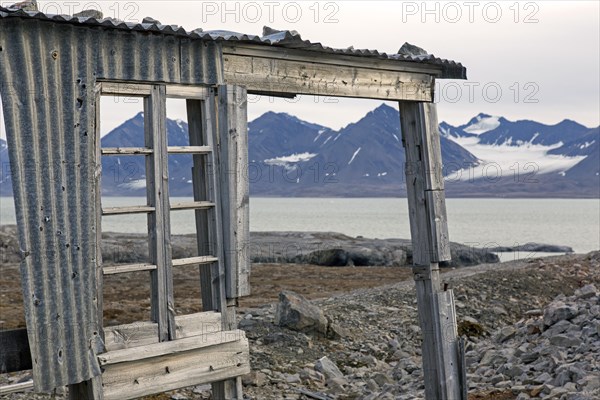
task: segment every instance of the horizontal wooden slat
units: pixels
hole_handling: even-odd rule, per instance
[[[122,147],[124,148],[118,147],[112,148],[101,148],[101,155],[144,155],[153,153],[153,149],[141,147]]]
[[[134,272],[154,270],[158,267],[152,264],[147,264],[143,263],[141,264],[127,264],[119,265],[103,266],[103,274],[106,275],[125,273]]]
[[[104,400],[124,400],[195,385],[219,381],[240,376],[250,372],[248,339],[240,335],[235,341],[221,341],[205,338],[214,345],[206,346],[199,342],[200,347],[181,352],[171,353],[149,359],[145,358],[135,361],[104,365],[102,379]],[[176,343],[180,340],[165,342],[153,346]],[[221,332],[212,336],[225,338]]]
[[[175,203],[171,204],[171,210],[184,210],[203,209],[210,208],[214,207],[214,203],[210,202],[202,201],[199,201],[195,202],[185,202]]]
[[[111,365],[115,364],[143,360],[183,352],[194,350],[219,344],[233,342],[245,339],[245,332],[242,330],[232,330],[187,337],[170,341],[156,343],[144,346],[111,351],[98,355],[98,359],[101,366]]]
[[[380,70],[384,70],[400,72],[409,72],[424,73],[436,76],[442,75],[442,66],[407,61],[405,62],[397,60],[357,57],[353,55],[332,54],[317,52],[308,52],[304,50],[278,47],[236,43],[232,45],[223,42],[223,55],[233,54],[234,55],[260,57],[274,59],[284,59],[308,63],[309,62],[316,62],[322,64],[330,65],[334,68],[339,66],[350,67],[366,67]]]
[[[105,339],[105,345],[108,351],[130,348],[156,343],[158,343],[158,324],[153,322],[138,322],[136,323],[107,327],[104,329]],[[221,330],[221,314],[213,311],[204,312],[185,315],[175,317],[177,339],[217,332]]]
[[[403,100],[431,102],[433,98],[434,86],[434,79],[431,75],[422,73],[381,70],[374,68],[339,65],[335,66],[321,63],[316,60],[312,62],[267,58],[233,54],[223,55],[225,83],[245,86],[248,91],[255,91],[343,97],[366,98],[388,100]]]
[[[172,259],[172,267],[188,266],[208,264],[218,261],[218,258],[213,256],[199,256],[197,257],[193,257],[178,259]]]
[[[101,94],[104,95],[136,96],[149,96],[151,91],[152,85],[147,84],[106,82],[101,82]]]
[[[109,82],[102,82],[101,95],[108,95],[131,96],[149,96],[151,92],[152,86],[147,84]],[[200,86],[176,85],[166,85],[166,94],[168,98],[191,99],[197,99],[202,100],[207,98],[208,94],[208,88]]]
[[[207,98],[208,94],[208,88],[199,86],[170,85],[166,85],[166,93],[167,97],[172,98],[187,99],[191,99],[202,100]]]
[[[155,208],[150,206],[127,206],[123,207],[114,207],[102,208],[102,215],[115,215],[130,214],[134,214],[149,213],[155,211]]]
[[[167,149],[168,153],[173,154],[209,154],[212,150],[210,146],[169,146]]]
[[[28,381],[2,386],[0,386],[0,395],[5,395],[13,393],[21,392],[32,389],[33,387],[33,380],[28,380]]]

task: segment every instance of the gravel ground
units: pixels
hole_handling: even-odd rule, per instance
[[[600,252],[585,255],[573,255],[524,260],[499,264],[487,264],[444,271],[441,279],[454,290],[460,332],[468,336],[467,347],[470,399],[504,399],[551,398],[577,400],[600,398],[593,392],[600,360],[599,352],[592,351],[600,340],[597,332],[591,323],[595,323],[598,297],[568,297],[590,284],[600,288]],[[338,337],[332,339],[320,334],[303,333],[275,325],[276,303],[258,306],[259,301],[248,302],[239,312],[240,328],[245,330],[250,341],[252,373],[243,379],[245,396],[254,399],[305,399],[316,398],[333,399],[423,399],[420,341],[414,283],[410,280],[329,296],[337,291],[334,274],[321,289],[321,296],[310,290],[309,297],[322,299],[313,301],[338,328]],[[580,345],[557,351],[559,363],[580,363],[572,367],[584,371],[586,381],[570,372],[565,382],[556,382],[561,372],[544,359],[525,365],[519,357],[525,352],[535,352],[538,346],[562,345],[579,331]],[[547,311],[556,307],[556,302],[561,302],[576,310],[571,320],[546,326],[544,320]],[[155,396],[156,399],[201,399],[210,397],[206,385]],[[305,274],[303,280],[291,285],[279,284],[271,289],[274,295],[282,288],[302,292],[302,287],[311,287],[311,275]],[[2,398],[19,399],[45,399],[50,397],[26,393]],[[1,382],[13,382],[27,378],[26,372],[8,377],[3,375]],[[368,275],[370,270],[357,269],[355,277]],[[538,326],[541,332],[528,333],[532,326]],[[502,340],[502,331],[510,337]],[[565,339],[554,337],[557,335],[570,336]],[[488,359],[479,359],[489,351]],[[554,390],[562,383],[563,390]]]

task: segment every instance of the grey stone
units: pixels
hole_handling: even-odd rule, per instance
[[[566,335],[559,334],[561,335],[556,335],[550,338],[550,343],[553,345],[563,347],[576,347],[580,345],[581,345],[581,340],[578,338]]]
[[[506,326],[502,328],[501,329],[498,335],[498,340],[501,344],[502,343],[515,337],[515,336],[517,332],[516,328],[512,326]]]
[[[336,364],[326,356],[324,356],[315,363],[314,369],[324,375],[326,379],[343,378],[344,374],[340,371]]]
[[[551,380],[552,378],[552,377],[549,373],[545,372],[532,379],[536,383],[542,384],[547,382]]]
[[[569,320],[575,317],[578,311],[576,307],[568,305],[561,301],[556,300],[549,304],[545,309],[543,318],[545,326],[551,326],[560,321],[565,320]]]
[[[279,295],[279,304],[278,302],[275,318],[275,324],[279,326],[286,327],[293,330],[309,333],[314,332],[325,334],[327,333],[328,322],[324,314],[320,308],[314,305],[301,295],[295,293],[290,291],[282,291]]]
[[[597,295],[597,291],[596,287],[592,284],[588,284],[579,289],[575,291],[575,296],[579,299],[588,299],[593,297]]]

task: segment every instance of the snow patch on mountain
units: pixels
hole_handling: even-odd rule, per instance
[[[314,138],[313,142],[316,142],[321,136],[324,132],[328,131],[328,129],[326,128],[322,128],[324,129],[320,129],[317,133],[316,137]]]
[[[283,156],[264,160],[265,163],[269,165],[281,166],[287,169],[295,169],[295,165],[296,163],[308,161],[318,154],[305,152],[303,153],[295,153],[287,156]]]
[[[497,128],[500,124],[499,117],[493,116],[484,116],[480,115],[476,117],[476,122],[470,125],[463,129],[465,132],[478,135],[492,130]]]
[[[587,157],[585,156],[568,156],[553,154],[548,154],[549,151],[563,146],[562,142],[547,146],[527,142],[515,147],[507,142],[497,145],[480,144],[480,137],[450,137],[451,140],[463,147],[482,161],[477,166],[460,170],[447,176],[446,180],[463,181],[482,178],[494,179],[501,176],[515,176],[518,172],[519,176],[527,176],[534,179],[536,175],[554,172],[565,172]]]
[[[361,149],[361,147],[359,147],[353,154],[349,162],[348,163],[349,166],[355,158],[357,156]]]
[[[146,188],[146,179],[137,179],[139,180],[134,180],[124,183],[117,185],[121,188],[131,190],[135,190],[142,189]]]

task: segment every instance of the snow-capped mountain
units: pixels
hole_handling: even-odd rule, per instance
[[[401,195],[405,193],[405,181],[404,170],[405,156],[401,141],[399,112],[385,104],[368,113],[360,120],[338,131],[305,122],[285,114],[267,113],[249,124],[249,153],[252,164],[250,180],[251,195],[306,195],[366,196]],[[449,174],[465,166],[474,166],[478,160],[462,147],[444,137],[441,144],[443,158]]]
[[[541,193],[574,196],[592,196],[596,197],[600,195],[600,165],[598,158],[600,151],[600,127],[589,128],[570,120],[566,120],[554,125],[548,125],[528,120],[510,121],[502,117],[495,117],[485,114],[479,114],[466,124],[456,127],[444,122],[440,123],[440,131],[442,135],[460,145],[476,156],[481,161],[477,167],[458,171],[452,178],[456,181],[473,183],[479,193],[483,188],[495,195],[513,195],[516,189],[522,195],[537,195]]]
[[[249,161],[248,176],[252,195],[286,196],[405,196],[404,151],[402,145],[398,110],[383,104],[356,122],[337,130],[301,120],[289,114],[269,112],[249,123]],[[440,123],[441,147],[448,196],[567,197],[600,197],[600,127],[588,128],[568,119],[556,125],[547,125],[532,121],[515,121],[480,113],[464,125],[454,126],[444,122]],[[145,195],[145,156],[105,156],[102,161],[103,173],[102,190],[105,195]],[[139,113],[102,138],[102,147],[144,147],[143,114]],[[191,176],[192,155],[170,155],[169,162],[170,195],[192,196]],[[168,143],[172,146],[188,145],[187,122],[167,119]],[[0,164],[2,168],[0,179],[0,195],[12,195],[6,142],[0,139]]]

